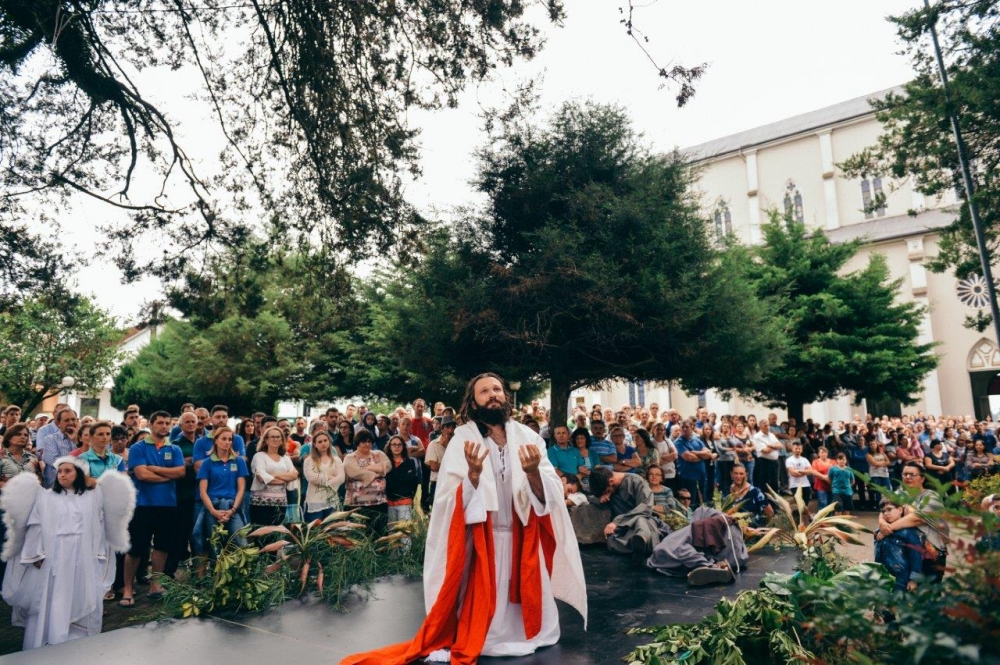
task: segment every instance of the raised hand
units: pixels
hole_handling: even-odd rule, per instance
[[[468,477],[474,488],[478,486],[478,481],[482,471],[484,461],[489,454],[489,447],[466,440],[464,446],[464,452],[468,468]]]
[[[541,454],[537,446],[533,444],[527,444],[518,448],[518,454],[522,468],[526,474],[532,474],[537,473],[541,458]]]

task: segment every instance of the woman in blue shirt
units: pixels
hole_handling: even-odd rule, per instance
[[[205,558],[199,569],[199,574],[204,575],[206,563],[211,549],[208,539],[218,523],[224,524],[230,537],[236,536],[244,524],[239,508],[244,500],[248,471],[244,459],[233,453],[233,431],[228,427],[224,426],[214,429],[213,446],[208,457],[200,466],[197,476],[199,497],[204,507],[197,517],[192,536],[196,551]],[[236,543],[246,545],[244,538],[237,537]]]

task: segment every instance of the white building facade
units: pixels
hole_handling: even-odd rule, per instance
[[[898,404],[854,405],[850,396],[806,406],[804,416],[818,422],[845,420],[857,413],[916,413],[983,416],[1000,412],[1000,351],[990,337],[964,327],[965,317],[987,307],[981,276],[958,281],[950,274],[933,274],[924,264],[938,253],[939,231],[956,217],[957,198],[953,192],[939,200],[928,200],[907,183],[883,178],[847,178],[837,165],[866,147],[874,145],[881,131],[868,100],[891,92],[887,90],[692,147],[684,151],[698,171],[695,190],[716,235],[730,234],[746,244],[761,243],[761,226],[770,210],[788,211],[810,230],[824,232],[836,243],[861,238],[865,244],[845,268],[849,271],[863,269],[872,253],[884,254],[893,279],[902,279],[900,298],[926,306],[920,342],[937,341],[940,366],[926,377],[916,404],[902,407]],[[658,403],[662,409],[673,407],[688,415],[700,404],[717,413],[767,413],[767,407],[738,400],[727,401],[712,390],[689,396],[675,386],[646,387],[643,401],[628,385],[617,384],[607,391],[574,391],[570,405],[598,403],[616,409],[622,405]],[[884,206],[866,213],[870,203],[884,197]]]

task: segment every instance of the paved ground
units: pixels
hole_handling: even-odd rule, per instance
[[[289,602],[277,610],[240,622],[206,619],[150,622],[156,608],[140,594],[135,607],[126,610],[108,602],[103,635],[19,654],[22,631],[9,625],[9,609],[0,602],[0,648],[5,655],[2,662],[41,665],[66,662],[135,663],[149,665],[206,662],[208,653],[216,665],[244,664],[249,656],[260,663],[293,657],[293,662],[336,662],[342,656],[410,638],[423,618],[422,586],[419,580],[393,579],[376,584],[373,599],[352,599],[346,612],[336,612],[319,603]],[[756,588],[762,576],[768,571],[791,572],[798,558],[794,551],[754,555],[750,566],[735,584],[721,587],[690,588],[685,582],[633,567],[626,557],[611,555],[600,546],[582,549],[590,608],[589,629],[584,633],[582,620],[572,609],[560,603],[562,638],[559,644],[528,658],[516,660],[519,665],[583,665],[616,663],[630,648],[646,638],[622,635],[627,628],[677,622],[694,622],[707,615],[723,595],[732,597],[742,589]],[[867,545],[846,550],[854,560],[871,559],[871,535],[865,535]],[[874,513],[864,513],[859,520],[871,527],[875,520]],[[483,659],[483,663],[504,661],[510,659]]]

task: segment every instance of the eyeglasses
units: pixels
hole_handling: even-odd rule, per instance
[[[678,496],[678,499],[681,501],[689,501],[693,498],[690,496]]]
[[[911,478],[918,477],[921,475],[918,473],[914,472],[910,472],[908,473],[903,473],[901,474],[903,478]]]

